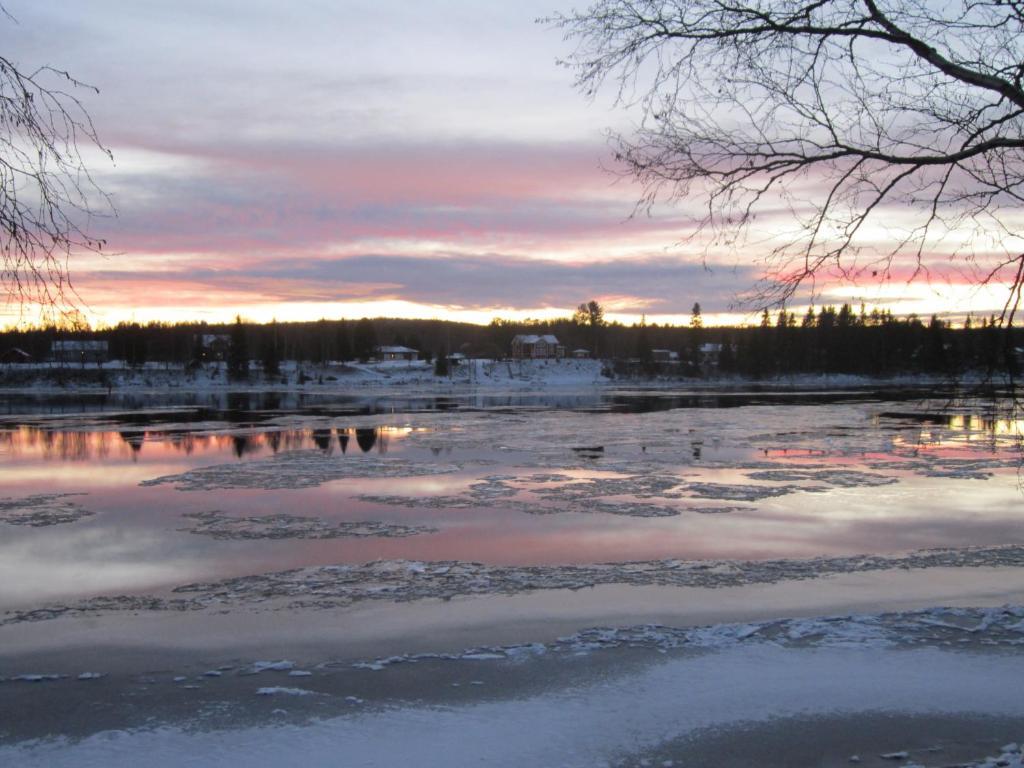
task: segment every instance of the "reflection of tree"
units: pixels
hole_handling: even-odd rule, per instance
[[[237,458],[241,458],[245,454],[257,450],[257,446],[254,445],[254,441],[250,435],[240,434],[232,435],[233,450]]]
[[[357,444],[364,453],[368,452],[373,449],[377,442],[378,433],[376,429],[370,428],[357,428],[355,431]]]
[[[140,451],[145,440],[145,432],[125,432],[123,431],[118,433],[123,441],[128,444],[134,454],[136,454]]]
[[[322,451],[326,453],[330,452],[332,447],[331,436],[331,430],[329,429],[315,429],[312,434],[313,440],[316,446]]]
[[[193,452],[195,445],[195,435],[190,432],[178,432],[167,435],[167,443],[176,449],[182,451],[188,456]]]
[[[266,436],[268,445],[269,445],[273,453],[278,453],[281,442],[281,433],[278,431],[268,432]]]
[[[112,454],[122,456],[139,454],[144,443],[151,446],[150,452],[169,454],[173,452],[189,454],[196,452],[231,453],[237,458],[269,451],[275,454],[282,451],[317,449],[329,453],[335,450],[332,427],[311,429],[270,429],[264,432],[226,433],[199,433],[176,428],[165,431],[157,429],[137,429],[125,424],[121,431],[55,430],[24,426],[11,430],[0,429],[0,451],[4,455],[36,454],[44,460],[79,461],[101,460]],[[354,431],[360,450],[365,453],[375,449],[382,454],[387,453],[389,440],[388,431],[377,428],[338,428],[337,444],[344,455],[347,451]]]

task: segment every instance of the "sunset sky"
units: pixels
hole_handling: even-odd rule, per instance
[[[604,131],[628,128],[628,116],[606,99],[590,102],[572,89],[572,74],[555,63],[569,51],[560,34],[534,20],[570,5],[559,0],[406,2],[178,0],[172,4],[122,0],[7,0],[4,5],[18,23],[5,22],[5,55],[27,68],[50,63],[101,89],[85,102],[116,164],[95,156],[96,180],[113,195],[119,216],[94,223],[94,233],[107,239],[110,256],[73,259],[72,277],[94,324],[130,320],[227,320],[238,314],[260,321],[373,316],[440,317],[472,321],[565,315],[579,302],[596,297],[614,319],[686,322],[691,304],[699,300],[709,320],[752,321],[752,316],[730,308],[757,277],[756,252],[715,254],[705,269],[695,245],[679,246],[689,224],[676,208],[631,217],[640,189],[611,173]],[[929,282],[826,287],[823,299],[888,307],[897,313],[996,309],[1005,298],[998,290],[983,293],[936,273]]]

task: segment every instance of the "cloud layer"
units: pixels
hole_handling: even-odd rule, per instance
[[[258,319],[385,312],[470,318],[565,312],[584,299],[601,299],[622,319],[683,317],[698,300],[708,313],[723,312],[757,279],[759,246],[731,254],[677,245],[692,230],[678,208],[632,216],[641,189],[601,167],[611,162],[602,136],[606,127],[628,127],[629,112],[600,101],[589,103],[572,90],[571,75],[554,63],[565,51],[559,34],[533,21],[560,9],[560,0],[491,4],[460,0],[426,3],[314,2],[295,10],[270,1],[186,0],[172,4],[141,4],[127,0],[98,0],[69,4],[53,0],[9,0],[4,7],[18,20],[4,53],[27,68],[51,63],[100,88],[100,95],[80,94],[117,161],[113,168],[97,154],[95,176],[116,202],[118,218],[95,221],[93,231],[108,241],[112,257],[73,259],[71,275],[94,320],[226,318],[241,310]],[[889,286],[873,295],[896,306],[907,297]],[[916,292],[921,313],[939,299]],[[912,273],[898,263],[896,278]],[[872,300],[870,290],[848,295]]]

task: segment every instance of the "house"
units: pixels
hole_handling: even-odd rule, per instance
[[[20,348],[16,347],[11,347],[0,354],[0,363],[5,364],[21,364],[31,362],[31,355]]]
[[[195,340],[196,345],[199,349],[199,355],[202,360],[211,361],[222,361],[227,359],[231,344],[231,335],[227,333],[208,333],[196,335]]]
[[[51,342],[51,357],[55,362],[80,364],[91,363],[102,363],[108,359],[108,342],[104,340],[58,340]]]
[[[586,359],[590,357],[589,350],[581,348],[577,348],[579,349],[575,349],[571,352],[571,356],[575,359]]]
[[[718,368],[723,347],[722,343],[702,343],[698,349],[698,355],[699,365],[702,370],[712,370]]]
[[[412,361],[417,361],[419,354],[417,350],[402,346],[381,346],[376,348],[376,355],[379,360],[384,361],[395,361],[399,360]]]
[[[651,349],[652,360],[657,363],[668,364],[679,364],[679,354],[675,351],[664,349]]]
[[[565,347],[560,344],[555,336],[550,334],[542,335],[520,334],[513,337],[511,344],[511,353],[513,358],[522,359],[561,358],[565,356]]]

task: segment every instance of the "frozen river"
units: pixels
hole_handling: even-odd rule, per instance
[[[825,393],[596,391],[583,393],[438,396],[384,393],[373,396],[267,394],[56,397],[9,396],[0,402],[0,674],[0,704],[38,695],[37,707],[53,705],[41,687],[20,688],[17,679],[46,671],[53,691],[89,668],[130,680],[174,667],[174,702],[202,665],[219,663],[227,674],[268,655],[381,670],[380,658],[492,648],[475,656],[506,657],[502,644],[546,644],[593,626],[629,627],[653,623],[684,627],[810,616],[1024,603],[1024,525],[1020,469],[1023,423],[1012,418],[1007,403],[937,394],[850,391]],[[131,718],[69,724],[51,712],[42,722],[10,717],[0,728],[9,740],[132,724]],[[1012,648],[1015,614],[1005,614],[1006,637],[992,643]]]
[[[860,394],[782,395],[622,393],[600,397],[457,399],[374,399],[341,403],[326,397],[285,404],[252,395],[196,406],[117,402],[43,403],[0,420],[0,609],[109,593],[130,593],[290,568],[381,560],[464,561],[501,566],[556,565],[679,559],[754,560],[899,553],[928,548],[1022,544],[1018,423],[989,416],[984,403],[877,399]]]

